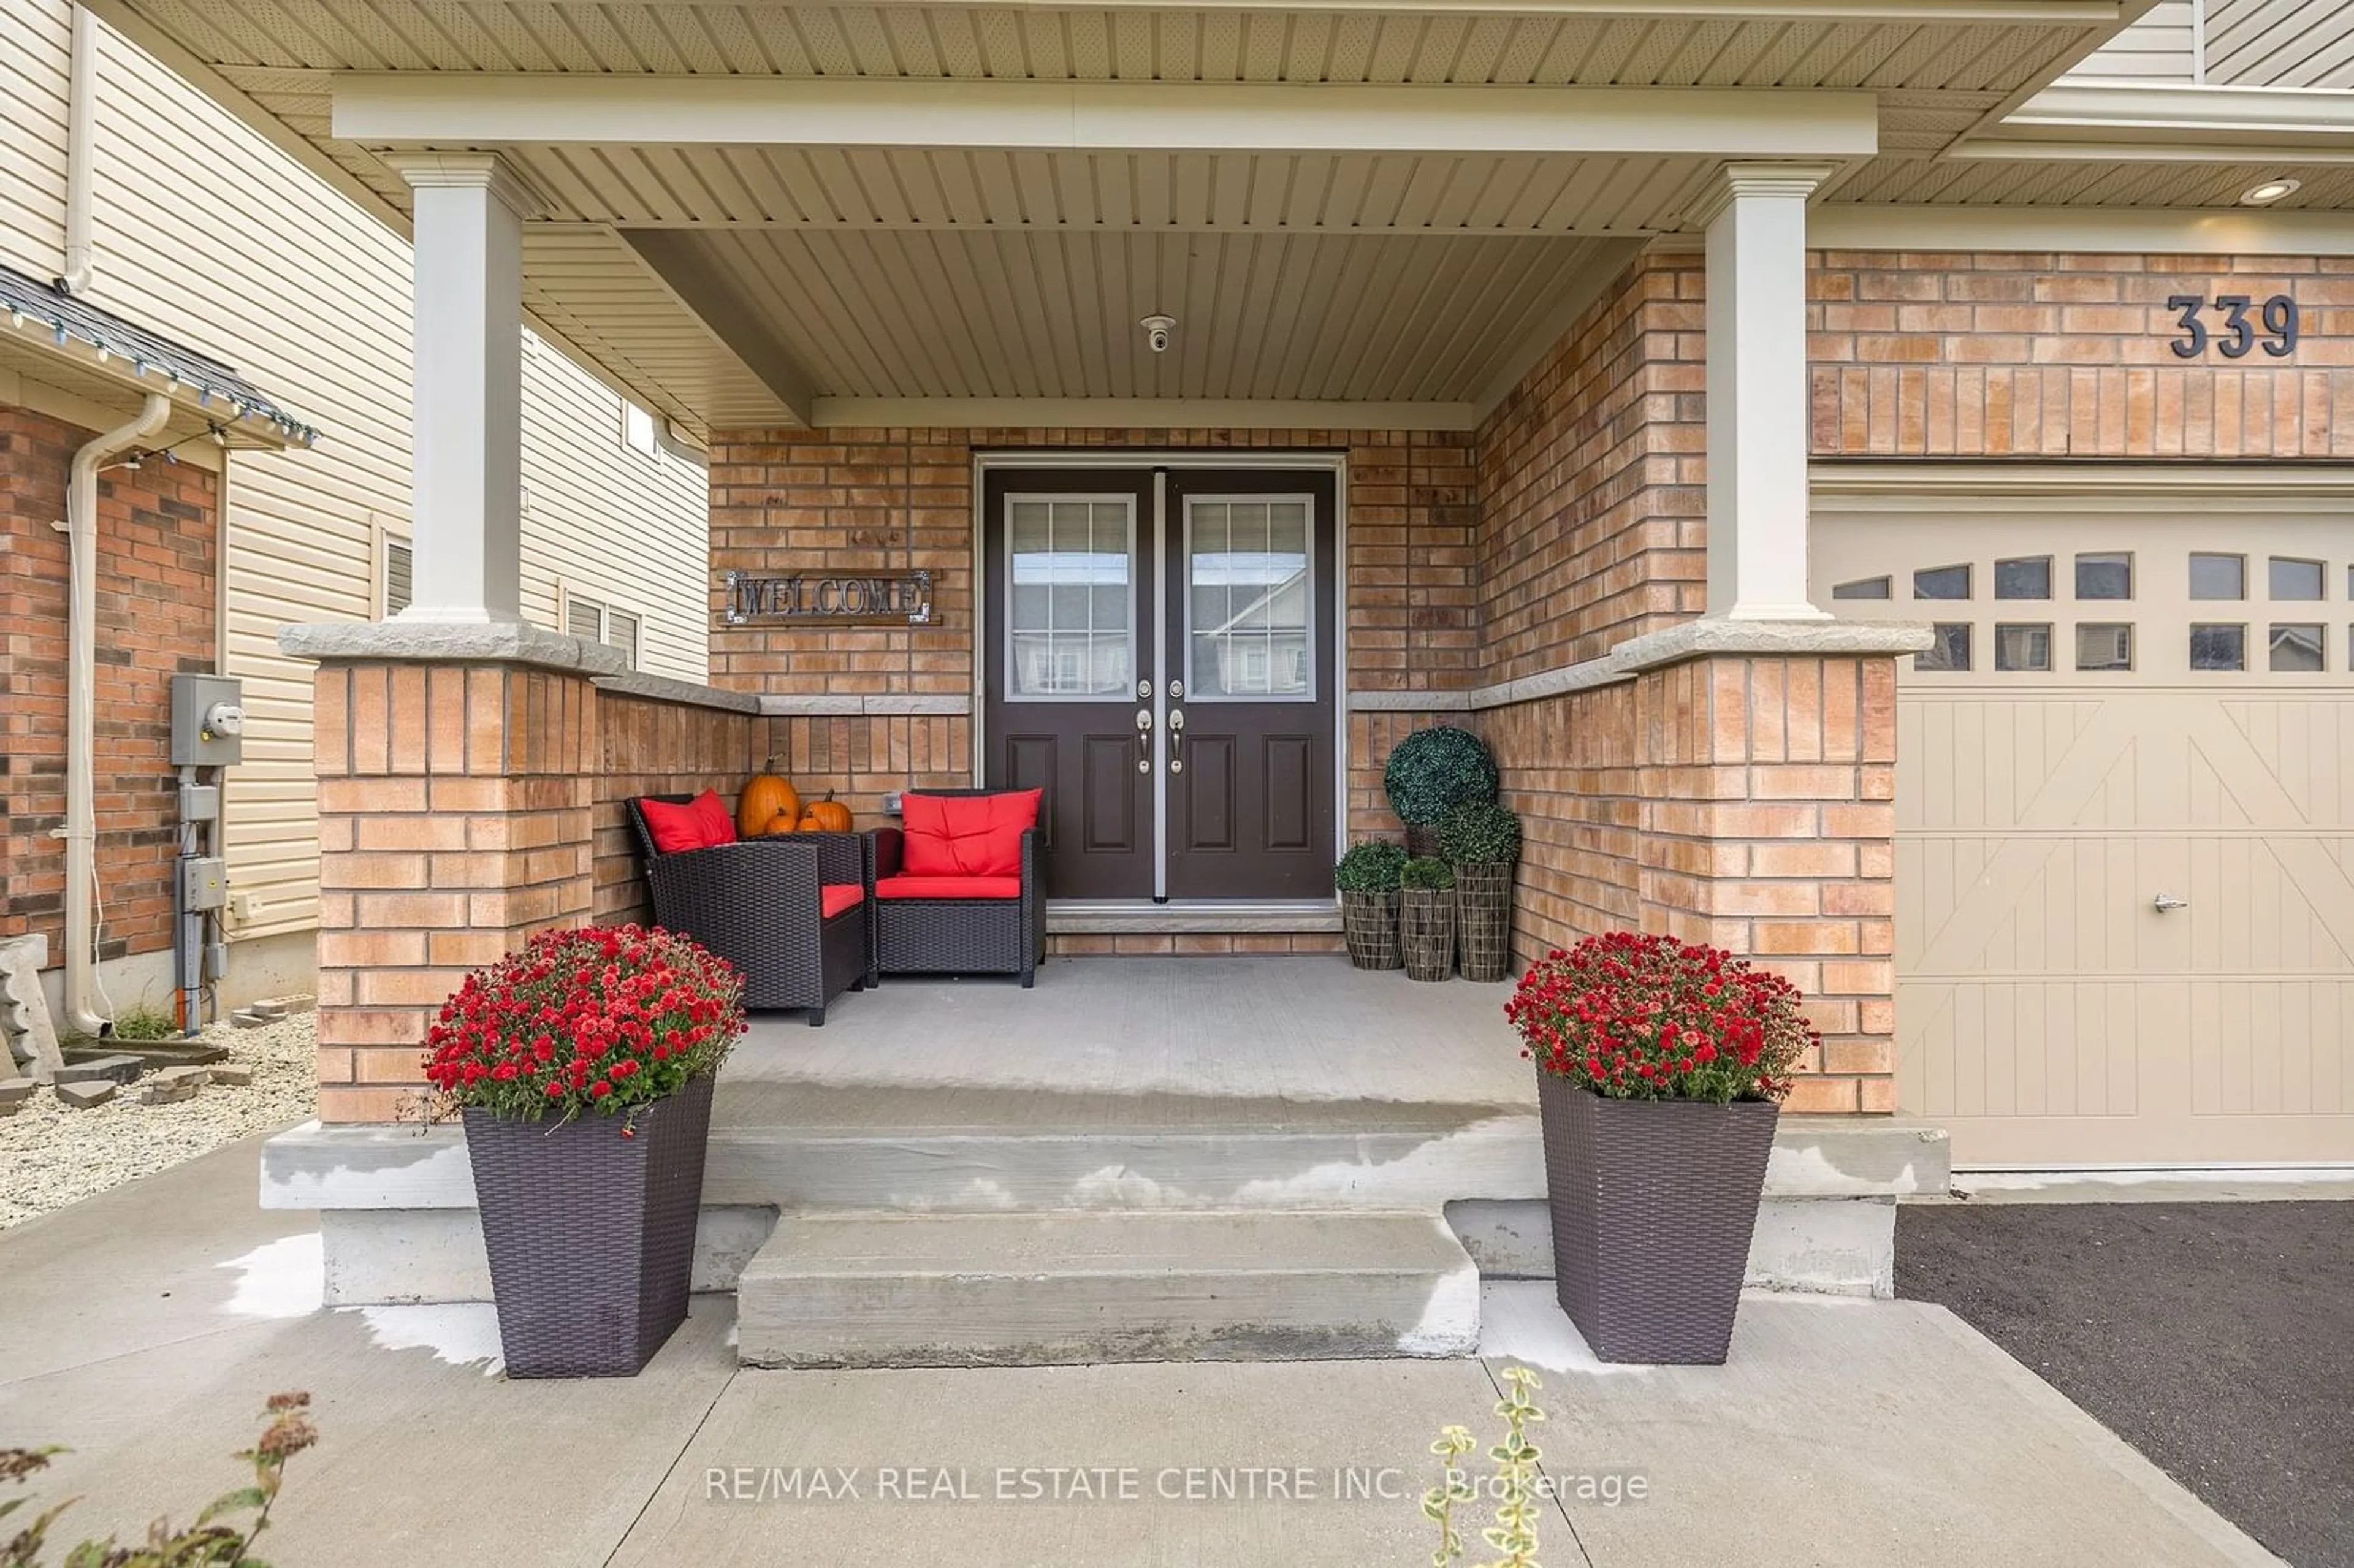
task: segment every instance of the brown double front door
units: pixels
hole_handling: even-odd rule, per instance
[[[1044,789],[1044,889],[1055,898],[1296,898],[1329,895],[1335,839],[1335,475],[1320,469],[990,469],[983,488],[985,779],[991,787]]]

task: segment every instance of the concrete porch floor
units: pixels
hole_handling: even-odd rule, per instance
[[[729,1063],[714,1111],[718,1127],[815,1126],[960,1128],[1018,1126],[1028,1129],[1215,1127],[1286,1129],[1479,1119],[1534,1111],[1535,1085],[1502,1012],[1511,984],[1417,983],[1397,971],[1360,971],[1338,957],[1059,958],[1047,960],[1029,991],[1008,978],[886,977],[878,991],[837,997],[822,1028],[809,1029],[800,1012],[759,1013]]]
[[[1546,1564],[1826,1564],[2221,1565],[2274,1561],[1974,1331],[1935,1306],[1749,1298],[1727,1368],[1604,1371],[1592,1365],[1541,1285],[1492,1285],[1481,1360],[765,1373],[737,1367],[729,1301],[710,1296],[643,1376],[620,1383],[511,1383],[490,1373],[494,1321],[482,1306],[318,1309],[315,1215],[253,1206],[258,1143],[251,1140],[0,1234],[0,1277],[9,1280],[10,1352],[0,1367],[0,1444],[69,1444],[39,1495],[81,1495],[69,1526],[136,1533],[159,1512],[181,1520],[231,1484],[263,1397],[290,1386],[313,1392],[324,1443],[295,1462],[265,1554],[286,1568],[773,1563],[1023,1564],[1044,1562],[1367,1567],[1425,1562],[1428,1539],[1416,1502],[1437,1426],[1460,1421],[1487,1441],[1498,1370],[1515,1360],[1542,1369],[1547,1474],[1644,1477],[1643,1502],[1566,1502],[1543,1519]],[[876,1495],[878,1466],[957,1469],[985,1491],[1003,1467],[1116,1467],[1138,1477],[1137,1501],[894,1501]],[[1326,1477],[1352,1467],[1405,1495],[1343,1501],[1181,1501],[1159,1497],[1164,1471],[1304,1467]],[[857,1501],[730,1500],[715,1495],[710,1472],[819,1466],[856,1471]]]

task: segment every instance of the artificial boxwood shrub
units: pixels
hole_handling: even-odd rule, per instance
[[[1336,890],[1341,893],[1386,894],[1397,891],[1401,885],[1401,872],[1408,858],[1403,846],[1385,841],[1363,841],[1352,845],[1336,865],[1334,878]]]
[[[1421,825],[1436,824],[1449,810],[1466,803],[1493,803],[1500,785],[1497,768],[1484,743],[1469,731],[1441,725],[1416,731],[1402,738],[1389,755],[1384,775],[1385,791],[1393,811],[1405,822]]]
[[[1406,860],[1401,871],[1401,885],[1407,890],[1439,891],[1451,890],[1455,884],[1453,870],[1445,861],[1427,857],[1418,857]]]
[[[1437,844],[1443,857],[1453,865],[1507,863],[1518,861],[1522,838],[1517,815],[1497,803],[1473,801],[1456,806],[1440,819],[1437,831]]]

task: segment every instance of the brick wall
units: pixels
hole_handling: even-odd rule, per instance
[[[318,1002],[320,1115],[326,1122],[395,1120],[420,1084],[419,1048],[431,1016],[472,967],[495,960],[543,928],[585,923],[594,911],[592,826],[600,743],[596,688],[581,676],[499,666],[356,663],[323,665],[314,681],[314,764],[319,782],[321,877]]]
[[[747,778],[760,768],[769,751],[769,721],[755,715],[600,691],[596,694],[599,771],[594,781],[593,837],[593,918],[600,924],[651,923],[652,910],[641,854],[624,804],[631,798],[662,793],[695,793],[711,787],[733,806]]]
[[[2354,261],[2340,258],[1917,254],[1819,252],[1808,278],[1813,450],[1819,456],[2199,458],[2316,459],[2354,457]],[[2256,300],[2288,292],[2300,302],[2302,335],[2292,355],[2276,358],[2259,347],[2234,360],[2212,347],[2194,359],[2176,355],[2168,344],[2181,336],[2168,295],[2247,295]],[[2211,310],[2201,317],[2220,337],[2222,317]]]
[[[217,485],[214,474],[193,465],[150,461],[138,470],[111,469],[99,486],[94,785],[102,913],[100,954],[105,959],[169,948],[177,799],[169,760],[169,681],[175,673],[213,671],[216,652]],[[0,407],[0,859],[6,866],[5,896],[0,896],[0,938],[45,932],[54,962],[62,962],[63,845],[50,834],[63,824],[69,556],[65,536],[52,526],[64,519],[69,461],[93,433],[25,409]]]
[[[1699,254],[1670,251],[1636,261],[1490,415],[1477,437],[1481,514],[1478,545],[1486,653],[1479,680],[1510,680],[1602,655],[1622,641],[1701,613],[1705,601],[1704,270]]]
[[[976,610],[972,567],[972,457],[976,450],[1101,449],[1107,450],[1242,450],[1347,452],[1350,682],[1356,690],[1460,689],[1484,679],[1478,598],[1476,470],[1467,436],[1379,432],[1025,429],[721,431],[714,439],[711,531],[716,620],[719,581],[727,570],[930,568],[943,625],[930,630],[719,628],[713,632],[711,681],[719,686],[780,694],[969,696]],[[879,812],[885,791],[970,782],[971,726],[961,715],[791,716],[773,720],[769,747],[805,794],[832,790],[863,819]],[[1378,760],[1368,781],[1361,760],[1351,778],[1352,816],[1380,825]]]
[[[1894,668],[1889,658],[1723,658],[1691,661],[1587,692],[1490,710],[1478,724],[1502,762],[1505,798],[1525,824],[1515,945],[1523,961],[1590,932],[1631,927],[1710,942],[1766,962],[1804,990],[1826,1044],[1789,1103],[1796,1111],[1890,1111],[1893,1104],[1893,885]]]

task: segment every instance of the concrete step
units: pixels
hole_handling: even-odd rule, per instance
[[[883,1213],[788,1213],[743,1272],[738,1287],[739,1356],[747,1365],[770,1367],[946,1366],[1076,1364],[1120,1361],[1269,1360],[1471,1355],[1478,1340],[1479,1275],[1461,1245],[1436,1215],[1397,1213],[1188,1213],[940,1214]]]

